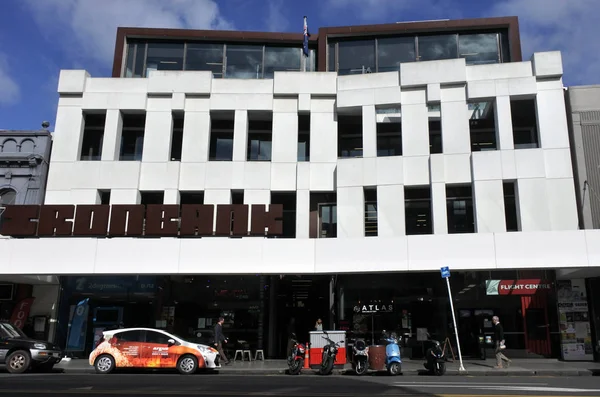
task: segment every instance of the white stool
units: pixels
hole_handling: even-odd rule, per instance
[[[245,360],[246,355],[248,357],[248,361],[252,361],[251,351],[249,350],[244,350],[243,353],[242,357],[242,361],[246,361]]]
[[[255,355],[254,360],[257,361],[260,354],[260,360],[263,361],[264,361],[264,353],[262,349],[259,349],[255,351]]]
[[[241,357],[242,362],[244,359],[243,350],[236,350],[235,352],[234,359],[234,363],[237,359],[238,355],[238,353]]]

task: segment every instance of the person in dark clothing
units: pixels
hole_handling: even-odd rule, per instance
[[[214,344],[223,360],[225,365],[228,365],[230,362],[227,357],[223,349],[222,342],[227,343],[227,339],[223,333],[222,326],[224,322],[224,318],[220,317],[214,329]]]
[[[500,323],[498,316],[494,316],[492,320],[494,325],[495,352],[497,362],[496,369],[503,369],[503,362],[506,363],[506,367],[508,367],[512,361],[505,356],[502,352],[504,348],[505,344],[503,327]]]
[[[293,348],[294,342],[292,341],[292,337],[295,333],[295,318],[291,318],[289,325],[288,323],[287,333],[287,337],[288,341],[286,353],[289,357]]]

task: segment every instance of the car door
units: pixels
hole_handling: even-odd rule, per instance
[[[143,331],[139,330],[130,330],[132,331],[127,331],[115,333],[110,344],[121,354],[114,354],[116,363],[116,367],[120,368],[127,367],[141,367],[141,349],[143,338]]]
[[[168,341],[173,338],[168,335],[158,331],[147,330],[146,332],[145,341],[142,346],[142,358],[147,368],[175,368],[177,363],[178,358],[175,350],[170,346]]]

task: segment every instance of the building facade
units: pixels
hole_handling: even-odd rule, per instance
[[[562,351],[557,306],[557,270],[600,266],[600,232],[578,228],[578,216],[559,52],[535,53],[530,61],[521,59],[517,18],[495,18],[483,20],[447,21],[320,29],[303,50],[302,35],[119,28],[112,78],[93,77],[83,70],[61,70],[56,130],[45,207],[13,211],[0,247],[10,252],[11,273],[64,275],[60,322],[68,322],[70,307],[89,298],[91,333],[111,323],[158,326],[187,336],[211,326],[215,316],[226,315],[227,332],[274,357],[284,354],[287,324],[294,317],[297,331],[303,336],[320,316],[328,328],[347,329],[353,336],[372,338],[383,329],[397,329],[404,337],[406,353],[418,358],[424,329],[437,339],[451,338],[451,319],[440,268],[450,266],[465,353],[477,355],[479,341],[491,334],[491,315],[502,316],[512,353],[530,356],[560,356]],[[591,350],[591,339],[576,343]],[[30,218],[39,219],[39,228],[30,226]]]

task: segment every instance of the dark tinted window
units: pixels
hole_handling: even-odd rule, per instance
[[[146,343],[162,344],[166,345],[168,344],[168,340],[171,339],[171,338],[164,334],[158,332],[152,331],[146,331]]]
[[[141,342],[142,340],[142,331],[137,330],[135,331],[130,331],[122,332],[115,334],[115,339],[116,337],[118,341],[127,342]]]
[[[420,61],[425,61],[449,59],[453,59],[458,57],[457,35],[454,34],[450,35],[424,36],[418,37],[418,53]]]

